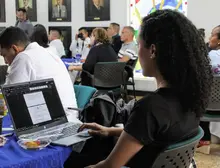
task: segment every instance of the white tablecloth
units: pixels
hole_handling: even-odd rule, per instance
[[[72,70],[74,71],[69,71],[69,74],[71,79],[74,85],[77,75],[79,74],[79,71],[78,71]],[[81,62],[77,63],[72,62],[72,63],[67,62],[63,62],[66,64],[76,66],[82,65],[82,63]]]
[[[143,73],[134,73],[135,87],[136,91],[155,91],[157,88],[157,83],[155,78],[151,77],[145,77],[141,74]],[[128,90],[133,90],[132,86],[128,86]]]

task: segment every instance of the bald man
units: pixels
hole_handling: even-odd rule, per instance
[[[49,34],[49,38],[50,44],[48,45],[55,47],[57,51],[60,58],[61,58],[61,57],[66,55],[65,52],[64,46],[62,41],[61,40],[61,36],[62,34],[60,30],[50,30]]]
[[[138,49],[137,45],[134,40],[134,36],[135,32],[134,28],[130,26],[127,26],[123,28],[121,35],[121,40],[123,43],[121,48],[118,54],[119,60],[121,62],[126,62],[128,63],[129,61],[133,61],[137,59],[138,59]]]

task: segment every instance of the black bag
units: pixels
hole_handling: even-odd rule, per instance
[[[85,123],[89,123],[94,122],[107,127],[115,126],[116,124],[121,123],[125,124],[130,114],[130,112],[134,105],[135,100],[130,101],[127,105],[124,101],[119,94],[115,94],[115,93],[111,91],[106,94],[100,94],[102,95],[95,94],[90,100],[90,102],[84,109],[80,114],[80,120]]]

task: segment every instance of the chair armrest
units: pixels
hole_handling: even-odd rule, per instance
[[[91,78],[92,83],[91,81],[91,83],[94,88],[94,75],[90,74],[88,71],[82,70],[82,72],[83,72],[90,78]]]
[[[133,72],[133,67],[130,65],[126,65],[125,68],[128,68],[132,70]]]
[[[90,74],[88,71],[82,70],[82,72],[86,73],[89,78],[93,79],[94,77],[94,75]]]
[[[133,75],[134,68],[130,65],[126,65],[125,68],[125,70],[129,73],[127,74],[131,76],[128,77],[133,77],[134,73]]]

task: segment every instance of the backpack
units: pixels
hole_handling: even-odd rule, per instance
[[[107,127],[115,126],[116,124],[121,123],[125,124],[130,115],[130,113],[134,105],[135,101],[136,100],[131,100],[127,105],[125,102],[121,97],[120,95],[115,93],[111,91],[107,92],[109,93],[103,94],[99,94],[95,93],[93,97],[90,100],[90,101],[82,111],[81,110],[80,116],[80,120],[85,123],[90,123],[94,122]]]

